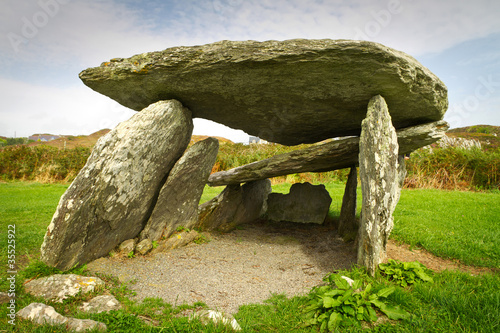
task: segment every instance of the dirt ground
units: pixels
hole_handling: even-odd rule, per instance
[[[317,225],[292,223],[270,223],[263,220],[239,228],[227,233],[216,233],[206,234],[212,240],[202,245],[192,244],[185,247],[161,253],[131,258],[117,256],[99,259],[87,265],[91,272],[113,275],[123,282],[130,282],[130,288],[136,292],[136,300],[140,301],[147,297],[159,297],[172,304],[192,303],[200,301],[205,303],[212,309],[216,309],[228,313],[235,313],[242,304],[261,303],[274,293],[283,293],[288,296],[303,295],[309,292],[311,288],[323,283],[322,278],[332,272],[350,268],[356,264],[356,249],[353,242],[345,243],[336,233],[334,224]],[[459,269],[476,275],[488,270],[464,266],[456,262],[436,257],[420,249],[411,249],[405,245],[390,241],[387,250],[389,258],[405,261],[418,261],[435,271]]]

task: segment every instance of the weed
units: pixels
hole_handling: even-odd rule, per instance
[[[196,238],[195,237],[194,243],[199,245],[202,244],[210,242],[210,239],[205,235],[201,233],[200,232]]]
[[[323,279],[329,282],[327,286],[315,287],[311,292],[305,310],[305,326],[320,326],[320,332],[333,331],[340,327],[356,326],[361,328],[360,321],[374,322],[378,319],[375,309],[379,309],[388,317],[393,320],[405,319],[409,319],[409,314],[405,311],[396,306],[389,305],[383,300],[393,293],[396,289],[392,286],[381,289],[377,292],[374,292],[370,283],[362,291],[363,280],[354,280],[350,283],[338,274],[333,274]]]
[[[425,266],[417,262],[402,262],[391,259],[389,259],[388,263],[383,263],[379,264],[379,268],[382,274],[386,276],[391,280],[404,287],[415,283],[420,281],[429,282],[433,283],[433,279],[428,275],[428,271]]]

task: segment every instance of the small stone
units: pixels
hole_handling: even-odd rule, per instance
[[[94,277],[88,277],[71,274],[66,275],[62,274],[58,274],[47,277],[45,277],[30,281],[24,285],[26,292],[34,296],[42,297],[47,300],[51,300],[62,303],[64,299],[74,296],[81,292],[83,294],[91,292],[95,290],[99,287],[104,287],[105,283],[100,278]]]
[[[140,242],[137,245],[135,249],[135,251],[141,255],[144,255],[148,253],[153,247],[152,241],[149,239],[145,239]]]
[[[155,253],[163,252],[185,246],[192,242],[199,237],[199,233],[194,230],[189,231],[183,231],[179,233],[173,235],[166,240],[160,241],[158,247],[152,251],[152,254],[157,254]]]
[[[17,315],[21,318],[28,320],[40,325],[65,325],[69,330],[73,330],[77,332],[83,332],[83,331],[96,329],[104,332],[107,328],[105,324],[95,321],[87,319],[79,319],[63,316],[57,312],[53,307],[40,303],[33,303],[17,312]]]
[[[134,250],[136,246],[136,242],[137,243],[135,239],[130,239],[123,242],[119,245],[119,251],[123,253],[127,254]]]
[[[230,315],[215,311],[211,310],[203,310],[195,313],[192,318],[198,318],[203,324],[207,325],[210,320],[216,324],[221,324],[231,326],[232,329],[236,331],[241,331],[242,329],[234,317]]]
[[[117,310],[121,309],[121,305],[119,301],[112,295],[101,295],[103,296],[98,296],[92,299],[88,302],[84,302],[80,308],[80,310],[85,312],[94,313],[108,312],[113,310]]]
[[[271,193],[268,198],[268,205],[267,216],[269,220],[276,221],[283,221],[305,223],[313,223],[322,224],[327,216],[332,199],[329,194],[324,185],[313,185],[307,182],[305,183],[297,183],[292,185],[288,194],[275,193]]]
[[[0,304],[8,303],[9,302],[11,298],[10,298],[8,293],[0,292]]]

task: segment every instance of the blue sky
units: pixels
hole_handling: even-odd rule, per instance
[[[121,121],[128,119],[134,112],[84,86],[78,78],[79,71],[116,57],[128,57],[138,53],[161,50],[171,46],[204,44],[222,40],[282,40],[296,38],[362,39],[375,41],[410,54],[442,79],[448,87],[450,106],[445,118],[454,127],[482,124],[500,125],[500,0],[464,0],[356,0],[352,1],[336,0],[205,0],[134,1],[130,0],[0,0],[0,136],[26,136],[36,133],[69,134],[74,135],[89,134],[103,128],[111,128]],[[247,141],[246,134],[207,121],[195,120],[195,134],[224,136],[235,141]]]

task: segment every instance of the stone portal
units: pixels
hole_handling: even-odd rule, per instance
[[[225,230],[260,217],[265,213],[270,186],[268,177],[304,172],[321,172],[352,167],[342,210],[341,232],[347,234],[355,230],[355,166],[359,164],[363,197],[362,218],[359,230],[358,262],[372,274],[385,255],[385,246],[393,225],[392,214],[399,198],[399,182],[404,176],[404,165],[397,157],[439,140],[449,127],[442,119],[448,107],[446,86],[431,72],[407,54],[372,42],[341,40],[312,40],[296,39],[287,41],[247,42],[224,41],[200,46],[170,48],[160,52],[143,53],[127,59],[116,58],[81,72],[80,77],[86,85],[128,107],[141,112],[113,130],[96,145],[86,165],[62,198],[45,236],[41,251],[43,261],[64,270],[105,255],[123,241],[145,254],[162,235],[167,237],[178,227],[216,228]],[[276,143],[287,144],[318,143],[308,148],[273,157],[231,170],[213,174],[206,180],[216,153],[217,143],[212,139],[185,153],[192,131],[192,117],[209,119]],[[212,186],[228,185],[221,195],[197,209],[197,202],[205,182]],[[346,135],[356,136],[338,139]]]

